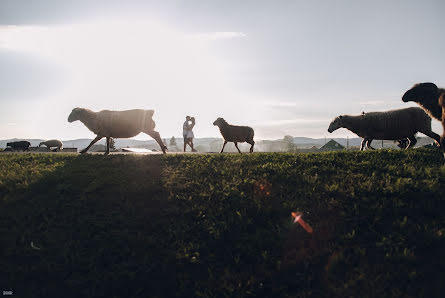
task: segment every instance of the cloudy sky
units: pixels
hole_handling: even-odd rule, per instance
[[[191,115],[196,117],[195,137],[219,136],[219,131],[211,123],[220,115],[230,123],[253,126],[258,138],[276,139],[286,135],[316,137],[341,137],[353,135],[343,128],[330,135],[327,130],[330,121],[338,115],[405,107],[409,105],[401,102],[401,95],[415,83],[430,81],[445,87],[445,39],[443,33],[445,4],[443,0],[412,1],[406,0],[365,1],[341,0],[310,1],[168,0],[162,1],[60,0],[0,0],[0,138],[57,138],[61,139],[84,138],[94,136],[80,122],[68,123],[67,118],[72,108],[79,106],[95,110],[110,109],[119,110],[137,108],[154,109],[157,128],[163,138],[181,135],[184,116]],[[433,119],[435,132],[441,133],[440,124]],[[141,133],[137,139],[150,139]]]

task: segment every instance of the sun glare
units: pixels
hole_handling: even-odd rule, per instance
[[[68,68],[71,73],[79,78],[89,78],[110,84],[106,89],[113,89],[113,94],[119,86],[132,89],[140,83],[155,89],[172,89],[171,85],[181,89],[188,89],[193,81],[198,82],[203,86],[219,80],[215,75],[218,71],[218,62],[210,56],[202,39],[194,39],[156,23],[131,21],[127,22],[110,21],[66,26],[45,27],[37,26],[8,26],[1,28],[1,47],[6,49],[25,52],[37,55]]]
[[[86,106],[92,109],[111,109],[152,108],[159,111],[169,112],[168,118],[158,118],[157,123],[166,127],[172,118],[181,121],[186,112],[205,115],[209,109],[214,109],[216,105],[230,97],[226,95],[228,88],[228,76],[224,74],[224,65],[211,51],[210,43],[217,39],[228,39],[246,37],[244,33],[217,32],[213,34],[202,34],[190,35],[157,22],[129,20],[105,21],[68,25],[46,26],[0,26],[0,49],[30,54],[62,67],[67,73],[66,85],[62,94],[56,95],[63,98],[63,102],[58,102],[57,106],[64,105],[64,109],[68,110],[75,106]]]

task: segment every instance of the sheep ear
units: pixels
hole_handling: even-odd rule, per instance
[[[342,119],[344,117],[341,115],[340,114],[339,119]]]

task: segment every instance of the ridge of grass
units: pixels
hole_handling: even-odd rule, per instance
[[[18,296],[111,297],[212,297],[216,296],[229,297],[261,296],[268,297],[344,297],[348,296],[437,297],[445,294],[445,260],[442,256],[445,246],[445,169],[441,153],[435,150],[417,149],[405,151],[383,150],[360,152],[345,151],[307,154],[257,153],[249,155],[170,155],[162,156],[47,154],[0,154],[0,228],[2,253],[0,275],[3,290],[13,290]],[[312,236],[292,222],[291,211],[302,211],[304,220],[314,228]],[[41,249],[32,249],[30,242]]]

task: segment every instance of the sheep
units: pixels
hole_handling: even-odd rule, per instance
[[[365,114],[354,116],[346,115],[336,117],[330,124],[328,130],[330,133],[342,127],[346,128],[359,136],[363,138],[360,150],[364,149],[365,143],[367,148],[372,148],[371,143],[373,139],[388,140],[400,140],[406,138],[410,141],[406,149],[414,146],[417,141],[415,137],[416,132],[420,132],[432,138],[440,143],[440,138],[438,134],[434,133],[431,129],[431,119],[422,109],[415,107],[401,109],[393,110],[382,112],[370,112]]]
[[[29,147],[31,146],[30,142],[26,141],[14,141],[16,142],[11,142],[7,143],[7,147],[11,147],[13,151],[16,150],[29,151]]]
[[[86,153],[91,146],[104,137],[106,137],[107,148],[105,154],[105,155],[109,154],[110,143],[111,138],[130,138],[135,136],[142,132],[146,133],[154,139],[160,146],[165,155],[167,148],[163,142],[158,132],[154,130],[155,126],[155,123],[152,118],[155,110],[132,109],[134,110],[117,111],[103,110],[99,112],[94,112],[91,110],[83,108],[74,108],[67,119],[69,123],[79,120],[90,130],[98,136],[84,149],[80,151],[81,154]]]
[[[412,88],[405,92],[402,97],[402,101],[405,102],[413,101],[420,105],[431,117],[437,119],[438,121],[442,121],[442,109],[438,102],[439,97],[445,93],[445,89],[439,88],[433,83],[426,82],[428,83],[421,83],[415,84]]]
[[[240,154],[241,152],[237,144],[239,142],[246,142],[251,144],[250,153],[253,153],[253,148],[255,143],[253,139],[254,135],[254,131],[251,127],[245,126],[234,126],[229,124],[222,118],[217,118],[213,123],[213,125],[218,126],[221,133],[224,139],[224,143],[220,152],[222,153],[227,142],[234,142],[235,146]]]
[[[63,149],[63,145],[62,141],[54,139],[50,140],[48,140],[40,143],[39,146],[40,148],[43,145],[47,146],[50,151],[52,147],[53,148],[56,147],[59,151]]]

